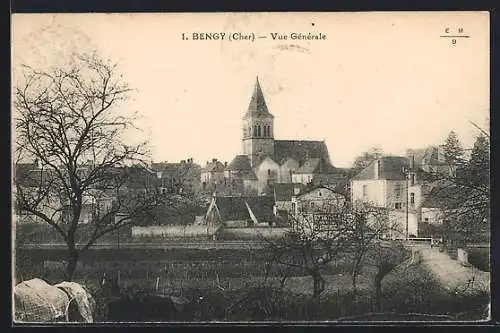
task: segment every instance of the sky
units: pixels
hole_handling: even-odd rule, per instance
[[[366,12],[362,13],[276,13],[60,14],[13,14],[12,19],[12,72],[14,86],[20,79],[20,64],[26,64],[39,68],[47,68],[67,59],[71,52],[95,51],[119,64],[119,69],[134,91],[133,98],[120,108],[139,112],[143,118],[137,123],[152,145],[152,160],[177,162],[189,158],[202,165],[213,158],[228,162],[242,152],[242,118],[248,106],[255,82],[258,75],[269,110],[274,116],[275,139],[299,139],[326,140],[333,166],[349,167],[356,156],[374,146],[380,146],[386,154],[401,155],[409,148],[419,148],[442,143],[451,130],[455,130],[466,148],[471,146],[478,133],[470,121],[489,129],[489,16],[487,12]],[[226,33],[226,40],[192,40],[192,33]],[[326,35],[324,40],[292,40],[290,35],[295,33]],[[227,40],[229,34],[239,33],[268,37],[254,40]],[[270,33],[281,33],[288,36],[288,40],[273,40]],[[456,44],[452,44],[452,38],[441,38],[446,35],[463,34],[470,38],[456,38]],[[182,40],[182,32],[191,39]]]

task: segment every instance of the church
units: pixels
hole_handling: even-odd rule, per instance
[[[228,164],[220,164],[218,169],[214,167],[215,160],[210,163],[202,170],[202,185],[204,189],[212,189],[221,194],[264,194],[277,183],[283,183],[309,185],[320,185],[337,183],[344,178],[344,170],[335,168],[331,163],[327,146],[324,141],[301,140],[275,140],[274,135],[274,116],[268,109],[258,77],[257,78],[247,111],[242,120],[242,154],[238,155]],[[216,181],[209,182],[210,178]],[[213,170],[219,170],[218,174]]]

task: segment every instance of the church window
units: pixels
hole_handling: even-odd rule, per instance
[[[246,135],[251,136],[252,133],[251,128],[252,127],[248,127],[248,134]]]
[[[265,125],[263,129],[264,133],[264,137],[265,137],[269,136],[268,131],[268,126]]]
[[[259,124],[258,128],[258,132],[257,136],[260,137],[261,135],[261,127]]]
[[[268,169],[268,175],[271,175],[271,169]]]
[[[256,124],[254,127],[254,137],[258,136],[258,127]]]

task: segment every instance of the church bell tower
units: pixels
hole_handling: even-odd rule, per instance
[[[249,157],[252,167],[259,163],[263,157],[268,156],[274,159],[274,117],[268,110],[260,84],[258,77],[257,77],[254,89],[247,112],[246,113],[243,118],[243,154]]]

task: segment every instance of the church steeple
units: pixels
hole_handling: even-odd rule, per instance
[[[273,120],[274,116],[268,110],[260,84],[258,77],[257,76],[254,88],[247,111],[243,118],[243,154],[249,156],[252,166],[259,162],[263,156],[274,156],[274,128]]]
[[[253,94],[252,94],[248,109],[244,117],[244,119],[251,117],[269,117],[274,118],[274,116],[269,112],[260,84],[258,76],[257,75],[256,82],[254,88]]]

